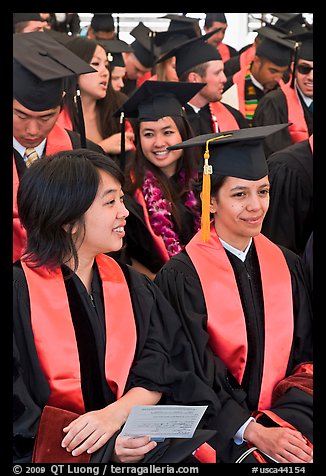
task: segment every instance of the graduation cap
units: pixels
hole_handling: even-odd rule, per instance
[[[112,67],[118,66],[121,67],[125,67],[125,63],[121,52],[133,52],[133,48],[126,42],[119,39],[115,39],[113,40],[98,40],[98,43],[104,47],[107,54],[108,61]]]
[[[164,54],[168,52],[173,48],[187,41],[193,37],[191,28],[182,28],[182,29],[157,32],[154,38],[154,44],[160,48],[160,55]]]
[[[135,117],[140,121],[156,121],[165,116],[185,116],[184,111],[182,106],[186,104],[206,83],[192,83],[173,81],[159,81],[145,80],[140,87],[136,89],[126,101],[113,115],[115,117],[120,117],[120,121],[123,126],[125,117]],[[122,139],[121,148],[122,153],[124,153],[124,127],[122,127],[121,138]]]
[[[313,61],[313,31],[306,28],[302,30],[304,31],[294,33],[284,36],[285,39],[293,40],[297,43],[296,47],[298,48],[297,59],[304,59],[308,61]]]
[[[132,35],[136,40],[130,44],[133,49],[133,53],[141,64],[146,68],[152,68],[156,59],[160,53],[160,51],[153,41],[157,33],[143,24],[143,22],[139,22],[139,23],[135,28],[130,31],[130,35]]]
[[[197,37],[202,33],[199,26],[199,19],[190,17],[187,17],[183,15],[172,14],[168,14],[159,18],[169,19],[170,23],[167,31],[172,31],[177,30],[184,29],[188,30],[187,36],[190,38]]]
[[[94,31],[98,32],[99,31],[111,32],[115,30],[114,20],[112,16],[112,13],[94,13],[90,24]]]
[[[284,34],[272,28],[267,27],[259,29],[259,34],[262,38],[262,40],[256,49],[256,55],[266,58],[276,65],[281,67],[290,65],[293,56],[294,50],[294,42],[284,38]]]
[[[13,23],[14,25],[21,22],[34,21],[45,22],[40,15],[40,13],[13,13]]]
[[[41,111],[53,108],[59,105],[62,97],[63,87],[63,78],[96,71],[61,44],[48,35],[43,32],[33,32],[31,33],[16,33],[13,37],[13,92],[14,98],[27,108],[34,111]]]
[[[176,56],[176,70],[178,77],[193,67],[206,62],[214,60],[222,60],[221,56],[217,48],[206,42],[208,38],[220,30],[222,28],[217,28],[206,34],[186,41],[174,47],[169,51],[158,58],[156,62],[157,64],[173,56]]]
[[[205,23],[212,22],[228,23],[226,18],[225,13],[206,13]]]
[[[57,107],[61,102],[64,89],[64,85],[63,80],[66,78],[97,71],[64,46],[43,32],[33,32],[31,33],[16,33],[13,37],[13,97],[25,107],[33,111],[43,111]],[[84,125],[80,100],[80,92],[78,88],[76,95],[76,100],[78,111],[80,118],[80,130],[82,147],[86,147],[86,142]]]
[[[262,141],[268,136],[289,126],[289,123],[266,126],[256,127],[233,130],[212,134],[207,134],[201,135],[172,146],[167,147],[168,150],[174,150],[197,146],[205,146],[204,158],[201,165],[203,172],[202,199],[202,237],[203,241],[209,240],[210,220],[210,174],[236,177],[248,180],[259,180],[268,174],[268,167]]]
[[[297,33],[293,33],[284,37],[284,38],[295,41],[294,67],[293,68],[291,83],[291,88],[294,88],[295,76],[295,72],[297,67],[297,60],[302,59],[308,61],[313,61],[313,31],[306,28],[304,32]]]
[[[302,13],[271,13],[271,15],[277,18],[277,20],[275,24],[275,26],[282,28],[284,32],[291,32],[297,25],[302,26],[305,22]]]

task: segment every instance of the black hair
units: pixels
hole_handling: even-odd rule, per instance
[[[21,222],[27,233],[27,246],[22,259],[32,267],[45,266],[52,270],[73,258],[74,264],[74,272],[78,267],[78,252],[76,246],[76,239],[71,232],[77,224],[78,230],[76,235],[78,239],[85,234],[84,215],[92,204],[96,196],[100,181],[99,171],[103,170],[116,179],[123,187],[124,179],[122,172],[113,160],[104,154],[86,149],[75,149],[77,150],[62,151],[35,161],[26,171],[20,181],[17,196],[18,212]]]
[[[170,179],[156,166],[146,159],[140,146],[139,129],[139,122],[134,123],[135,135],[135,144],[139,144],[135,152],[134,158],[127,165],[126,175],[127,179],[125,189],[126,193],[133,195],[137,189],[142,187],[146,171],[149,170],[155,175],[159,186],[164,196],[172,205],[172,216],[178,228],[181,229],[181,223],[179,213],[174,203],[177,199],[185,195],[191,188],[191,184],[194,174],[198,169],[199,157],[199,148],[189,148],[185,149],[182,156],[177,162],[176,176],[182,169],[185,173],[185,182],[177,196],[175,188],[171,184]],[[189,123],[185,117],[181,116],[170,116],[175,122],[183,141],[195,136]],[[131,176],[133,180],[127,180]]]

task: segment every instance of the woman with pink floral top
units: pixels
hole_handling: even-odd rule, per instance
[[[178,82],[152,81],[148,80],[129,98],[115,114],[137,119],[134,124],[136,149],[134,160],[128,164],[125,192],[127,196],[126,205],[130,212],[129,221],[126,228],[126,249],[132,265],[152,279],[165,262],[182,250],[198,229],[200,224],[198,203],[192,191],[191,184],[196,175],[199,157],[198,151],[168,151],[167,147],[176,144],[182,140],[193,137],[193,132],[184,115],[183,105],[205,85]]]

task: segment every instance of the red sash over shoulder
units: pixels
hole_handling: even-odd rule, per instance
[[[218,125],[219,131],[216,130],[215,132],[220,132],[239,129],[239,126],[235,118],[231,113],[225,106],[225,105],[220,102],[210,102],[209,105],[211,113],[213,116],[213,123],[214,121],[215,117]]]
[[[31,311],[31,322],[36,347],[41,367],[50,385],[51,393],[47,404],[79,413],[85,412],[81,387],[80,367],[77,344],[61,268],[50,272],[43,267],[37,268],[30,268],[22,261],[22,266],[26,277],[29,291]],[[136,329],[129,290],[123,273],[119,265],[111,258],[103,254],[96,256],[96,261],[102,281],[105,308],[106,336],[105,371],[107,381],[111,389],[119,399],[122,396],[133,360],[136,346]]]
[[[218,50],[221,56],[223,62],[225,62],[230,59],[230,51],[227,45],[223,43],[219,43],[218,48]]]
[[[14,157],[13,158],[13,263],[21,257],[26,245],[26,231],[20,224],[17,207],[17,192],[19,184],[19,180]],[[61,126],[56,123],[47,138],[45,154],[51,155],[57,152],[65,150],[71,150],[72,146],[70,138],[68,134]]]
[[[285,96],[287,104],[288,112],[288,122],[292,123],[288,128],[290,134],[292,139],[292,143],[300,142],[309,138],[308,128],[306,123],[302,106],[296,88],[291,88],[290,81],[285,84],[280,84],[282,90]]]
[[[197,271],[202,287],[206,304],[208,320],[207,327],[210,338],[210,344],[215,354],[220,357],[239,383],[241,383],[246,365],[247,353],[247,337],[244,314],[234,273],[225,251],[212,224],[210,238],[207,243],[201,240],[201,232],[198,232],[188,244],[186,249]],[[265,343],[263,376],[258,407],[261,411],[271,406],[272,392],[275,386],[285,375],[293,338],[293,313],[291,279],[285,259],[280,249],[261,234],[254,238],[254,242],[257,252],[261,270],[265,317]]]

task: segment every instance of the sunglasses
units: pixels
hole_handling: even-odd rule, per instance
[[[296,68],[299,73],[305,75],[309,74],[313,69],[314,68],[308,65],[300,64],[299,66],[298,64]]]

